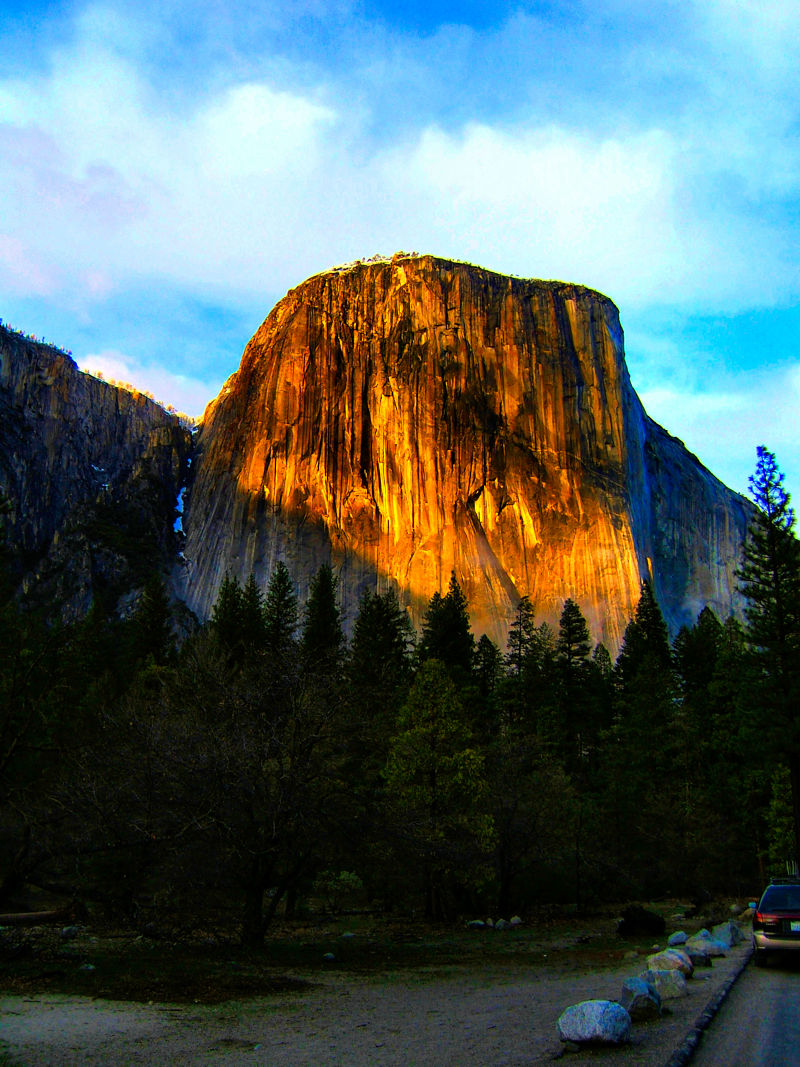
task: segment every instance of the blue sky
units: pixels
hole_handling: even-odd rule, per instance
[[[5,57],[0,80],[0,318],[72,350],[79,363],[132,383],[198,415],[233,370],[250,335],[289,287],[336,263],[405,248],[468,260],[501,272],[579,282],[606,292],[620,308],[631,377],[649,412],[730,485],[744,492],[759,443],[775,451],[791,492],[800,493],[800,270],[800,7],[795,0],[634,0],[392,4],[335,0],[4,3],[0,2]]]

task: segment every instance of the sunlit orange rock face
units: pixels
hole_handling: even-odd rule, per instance
[[[468,597],[474,630],[502,643],[518,597],[529,594],[539,621],[557,622],[567,596],[579,603],[596,638],[615,651],[638,599],[641,578],[650,577],[671,627],[690,622],[707,602],[724,618],[735,605],[735,570],[747,519],[747,503],[715,479],[684,447],[647,417],[629,381],[617,308],[606,297],[578,285],[517,279],[437,258],[397,255],[390,261],[361,263],[315,276],[293,290],[276,306],[247,346],[240,368],[206,412],[187,501],[184,597],[200,617],[208,617],[225,570],[245,580],[252,571],[265,586],[276,561],[285,560],[302,596],[319,564],[330,561],[338,573],[343,615],[352,622],[362,590],[395,587],[418,625],[431,594],[445,589],[453,569]]]

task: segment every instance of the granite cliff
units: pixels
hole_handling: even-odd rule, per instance
[[[4,523],[17,579],[36,603],[62,606],[62,615],[68,619],[83,616],[97,596],[114,608],[122,596],[142,585],[154,570],[168,571],[179,548],[174,530],[176,503],[192,446],[191,435],[176,418],[146,396],[110,385],[80,371],[67,354],[0,326],[0,488],[12,507]]]
[[[362,589],[395,586],[417,623],[432,592],[445,589],[454,569],[469,599],[474,628],[504,642],[509,616],[521,594],[529,594],[539,620],[557,621],[566,596],[578,601],[596,637],[615,650],[637,601],[642,578],[650,578],[671,628],[692,620],[706,603],[724,617],[738,604],[734,574],[747,521],[749,504],[713,477],[692,454],[647,416],[628,379],[618,310],[608,298],[578,285],[510,278],[461,263],[400,254],[389,261],[359,263],[317,275],[291,291],[278,303],[245,349],[241,365],[206,412],[187,496],[185,523],[187,566],[177,573],[183,597],[201,619],[208,616],[224,571],[266,582],[277,560],[284,560],[303,591],[321,562],[332,562],[338,573],[345,619],[353,620]]]

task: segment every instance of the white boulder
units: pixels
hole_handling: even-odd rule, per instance
[[[744,940],[744,935],[736,922],[730,921],[712,927],[712,937],[729,949],[740,943]]]
[[[687,996],[689,991],[685,977],[678,969],[671,970],[648,970],[641,973],[640,977],[655,988],[662,1000],[672,999]]]
[[[589,1000],[568,1007],[559,1018],[557,1024],[560,1039],[565,1042],[619,1045],[629,1041],[631,1026],[631,1017],[620,1004],[605,1000]]]
[[[694,969],[691,959],[687,952],[677,948],[669,948],[647,957],[648,968],[652,970],[678,970],[687,977],[691,977]]]

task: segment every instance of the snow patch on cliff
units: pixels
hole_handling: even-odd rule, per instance
[[[180,489],[176,501],[176,506],[177,515],[175,519],[173,528],[175,532],[183,533],[182,519],[184,508],[184,501],[185,487]]]

